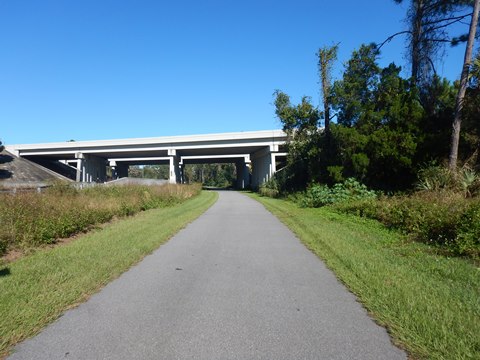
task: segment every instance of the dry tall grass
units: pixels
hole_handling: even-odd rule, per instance
[[[64,238],[85,230],[97,224],[106,222],[117,216],[128,216],[143,210],[176,204],[197,195],[201,189],[201,185],[184,185],[138,186],[132,185],[113,187],[106,187],[102,186],[80,190],[70,187],[57,185],[42,193],[34,193],[0,194],[0,255],[10,249],[25,249],[55,242],[59,238]]]

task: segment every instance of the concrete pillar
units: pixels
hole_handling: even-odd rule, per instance
[[[168,156],[170,157],[169,166],[169,182],[173,184],[180,182],[181,182],[180,168],[179,164],[179,160],[175,149],[168,149]]]
[[[275,153],[272,148],[273,147],[269,147],[252,154],[252,188],[258,188],[262,184],[270,180],[273,175],[276,171],[276,164]]]
[[[179,166],[180,178],[180,183],[184,184],[185,182],[186,184],[185,171],[185,166],[184,164],[180,164]]]
[[[82,179],[82,173],[83,163],[83,159],[77,159],[76,176],[76,182],[80,182]]]
[[[109,165],[111,167],[112,175],[112,180],[119,179],[119,178],[128,177],[128,165],[122,164],[123,163],[118,163],[115,161],[111,161],[110,160]]]
[[[272,152],[270,155],[271,156],[270,163],[270,177],[274,175],[272,174],[275,174],[277,170],[276,169],[276,154]]]
[[[90,182],[88,181],[89,177],[89,174],[87,174],[88,168],[87,164],[87,160],[85,159],[82,160],[81,171],[82,176],[81,178],[81,182]]]
[[[236,183],[236,187],[239,189],[244,189],[250,186],[250,173],[249,164],[244,160],[236,162],[236,172],[237,176]]]
[[[121,178],[128,177],[128,174],[129,166],[124,164],[118,164],[117,162],[116,170],[117,178]]]
[[[102,182],[106,181],[106,160],[102,158],[92,155],[86,154],[82,154],[83,158],[81,157],[78,158],[77,167],[77,182],[79,177],[81,182]],[[81,169],[81,176],[79,176],[79,169]]]
[[[128,165],[122,164],[123,163],[118,163],[115,161],[110,161],[110,167],[112,170],[112,180],[120,179],[120,178],[124,177],[128,177]]]
[[[109,164],[111,171],[111,180],[113,180],[118,179],[117,170],[117,165],[116,161],[110,161]]]
[[[84,157],[82,153],[79,152],[75,154],[75,158],[77,159],[77,163],[76,178],[76,182],[81,182],[82,180],[82,175],[83,163]]]

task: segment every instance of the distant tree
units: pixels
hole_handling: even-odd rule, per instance
[[[139,166],[135,165],[129,167],[129,172],[128,176],[137,178],[156,179],[169,179],[169,165],[149,165]]]
[[[333,46],[320,48],[317,54],[318,58],[318,68],[320,79],[320,87],[322,99],[324,107],[324,116],[325,132],[329,137],[330,127],[330,123],[332,118],[330,114],[331,106],[330,94],[331,92],[331,74],[334,62],[337,59],[338,45]]]
[[[450,152],[449,159],[449,167],[452,171],[457,168],[458,151],[460,139],[460,134],[462,118],[462,113],[464,100],[468,84],[468,80],[475,37],[478,24],[478,19],[480,8],[480,0],[475,0],[474,5],[474,9],[471,21],[468,39],[466,47],[459,88],[456,100],[455,109],[455,117],[453,122]]]
[[[347,126],[352,126],[366,121],[373,113],[373,105],[374,91],[378,84],[380,74],[380,70],[376,62],[378,51],[374,43],[369,45],[362,45],[359,50],[354,51],[351,58],[346,64],[342,79],[334,82],[331,96],[333,108],[337,110],[338,118],[338,123]]]
[[[462,153],[467,155],[466,160],[470,165],[474,165],[476,163],[480,166],[480,122],[478,118],[480,111],[480,50],[473,61],[470,71],[468,85],[466,92],[462,110],[462,131],[459,145],[462,149]]]
[[[204,165],[202,164],[187,164],[184,169],[186,180],[189,183],[203,183],[204,181]]]
[[[303,97],[300,104],[293,105],[285,92],[275,91],[275,113],[282,122],[284,131],[288,134],[287,148],[288,152],[287,163],[286,190],[301,188],[312,182],[336,183],[350,177],[355,177],[373,187],[390,190],[409,187],[414,180],[415,163],[419,138],[419,123],[424,114],[414,87],[410,82],[400,76],[401,68],[393,64],[381,69],[376,62],[379,52],[375,44],[363,45],[352,53],[352,57],[347,61],[342,78],[334,82],[329,97],[333,109],[337,111],[338,121],[330,124],[330,137],[325,136],[319,127],[319,122],[323,114],[313,105],[308,97]]]
[[[234,164],[206,164],[207,172],[207,176],[205,180],[204,179],[204,184],[208,186],[221,187],[226,187],[233,186],[236,178],[236,170]]]
[[[168,179],[169,177],[169,166],[167,165],[145,165],[143,168],[143,172],[142,176],[145,178],[154,179]]]
[[[300,188],[305,185],[310,181],[318,181],[320,177],[320,155],[321,151],[320,140],[322,133],[319,122],[322,116],[321,112],[317,107],[313,106],[309,97],[305,96],[301,99],[301,103],[297,105],[292,104],[289,95],[277,89],[274,94],[275,98],[275,112],[277,116],[283,124],[283,130],[288,134],[287,147],[288,151],[287,162],[288,171],[290,176],[287,177],[288,187],[293,188]]]
[[[331,147],[329,153],[333,156],[329,159],[322,159],[326,162],[325,166],[326,172],[323,181],[331,184],[343,181],[348,177],[355,177],[363,181],[366,177],[368,173],[368,168],[370,164],[370,160],[368,156],[365,152],[369,139],[367,135],[360,133],[356,128],[339,124],[332,124],[331,129],[332,140],[330,145]]]
[[[380,47],[397,35],[406,34],[408,38],[408,56],[411,67],[411,82],[421,88],[430,81],[432,76],[436,73],[434,63],[443,50],[446,43],[457,43],[459,38],[451,38],[448,34],[447,30],[449,26],[460,22],[471,15],[469,8],[473,1],[471,0],[409,0],[410,4],[406,19],[408,24],[408,29],[395,34],[389,37]],[[405,0],[393,0],[399,4]]]
[[[392,189],[408,187],[414,179],[414,168],[419,135],[419,124],[424,112],[417,99],[415,87],[400,76],[401,68],[392,63],[382,70],[377,63],[378,49],[374,44],[363,45],[352,53],[351,59],[347,61],[342,79],[335,81],[332,93],[332,103],[338,114],[338,124],[332,128],[333,141],[330,162],[326,168],[331,182],[353,176],[375,188]]]
[[[137,178],[143,178],[143,168],[139,166],[135,165],[136,166],[129,166],[128,172],[128,176],[130,177]]]
[[[4,147],[1,140],[0,142],[0,152],[4,150]]]
[[[188,183],[202,183],[207,186],[220,187],[227,187],[235,185],[236,173],[236,167],[232,164],[189,164],[185,166],[185,175]]]
[[[420,131],[418,135],[418,146],[416,160],[418,164],[424,164],[433,161],[438,163],[442,163],[448,158],[452,124],[452,120],[454,116],[455,100],[457,89],[453,83],[446,79],[438,76],[433,76],[431,82],[424,87],[422,101],[423,115],[419,124]]]

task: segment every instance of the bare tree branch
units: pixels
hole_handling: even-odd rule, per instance
[[[377,50],[380,50],[384,45],[392,40],[396,37],[400,35],[407,34],[412,34],[412,32],[407,30],[399,32],[398,32],[390,36],[381,43],[380,45],[376,44],[377,46]]]
[[[474,13],[470,13],[462,15],[461,15],[448,18],[443,18],[435,20],[422,23],[422,26],[426,26],[442,22],[454,20],[462,20],[467,17],[471,16]]]
[[[454,20],[448,23],[440,25],[440,26],[429,28],[429,30],[433,30],[432,31],[447,27],[455,23],[459,22],[464,18],[460,19]]]
[[[442,42],[449,43],[453,40],[451,39],[424,39],[425,42]]]
[[[434,74],[436,76],[437,74],[436,69],[434,63],[430,57],[427,57],[427,59],[431,66]]]
[[[459,4],[457,3],[459,2],[454,0],[447,4],[444,3],[446,2],[438,1],[434,1],[429,5],[425,6],[424,10],[427,12],[431,11],[435,11],[435,9],[437,9],[443,6],[448,6],[450,7],[450,11],[454,6],[466,6],[466,4]]]

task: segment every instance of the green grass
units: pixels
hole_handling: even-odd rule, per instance
[[[398,233],[388,230],[378,222],[349,215],[335,213],[327,208],[301,208],[289,201],[262,197],[251,194],[296,233],[303,243],[323,260],[360,300],[376,320],[387,328],[396,343],[406,348],[413,358],[428,359],[480,359],[480,270],[472,262],[458,258],[450,258],[430,253],[426,245],[408,242]]]
[[[217,200],[217,193],[203,191],[201,194],[183,203],[168,207],[146,211],[136,216],[115,222],[85,235],[66,245],[38,251],[6,265],[0,268],[0,358],[7,353],[12,345],[35,334],[48,323],[54,320],[66,309],[84,301],[90,296],[170,238],[183,227],[201,214]]]

